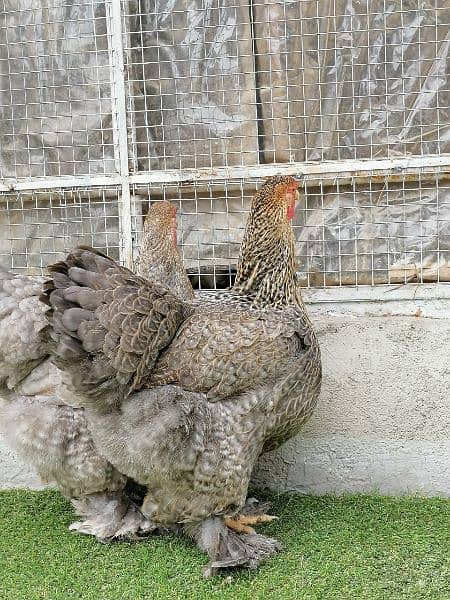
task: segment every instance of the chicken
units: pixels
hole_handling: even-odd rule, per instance
[[[59,392],[60,371],[48,360],[48,349],[38,334],[47,325],[45,314],[48,307],[39,300],[45,278],[14,275],[0,267],[0,348],[0,396],[4,400],[0,408],[0,427],[10,446],[35,468],[44,482],[56,482],[58,489],[71,501],[82,520],[71,525],[72,530],[94,535],[101,541],[116,537],[131,537],[145,534],[150,525],[124,493],[127,477],[118,472],[98,451],[92,439],[84,409],[71,405],[71,398],[65,404]],[[152,204],[145,221],[142,248],[136,266],[139,274],[165,286],[184,299],[192,299],[193,291],[185,272],[176,245],[176,227],[175,208],[167,202]]]
[[[177,232],[176,209],[170,202],[162,201],[152,205],[144,222],[142,242],[137,260],[135,261],[134,268],[135,273],[164,287],[169,290],[181,300],[191,300],[194,296],[194,291],[187,275],[180,255],[177,249]]]
[[[208,575],[233,565],[254,568],[279,549],[278,541],[252,532],[238,533],[247,520],[238,516],[245,504],[251,471],[260,453],[276,447],[297,433],[314,408],[320,390],[321,368],[319,346],[297,287],[293,235],[290,221],[298,194],[298,185],[292,177],[273,177],[266,181],[254,197],[243,240],[235,285],[229,291],[208,293],[185,302],[172,293],[130,272],[99,252],[83,247],[73,250],[64,261],[50,267],[52,280],[46,284],[44,300],[50,305],[48,330],[43,333],[43,343],[51,346],[54,361],[61,370],[67,394],[76,396],[88,415],[95,444],[118,470],[148,487],[141,511],[154,526],[176,527],[194,539],[209,556]]]

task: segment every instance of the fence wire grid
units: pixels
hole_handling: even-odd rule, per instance
[[[175,4],[166,0],[0,0],[0,261],[7,266],[38,274],[76,243],[91,244],[130,266],[139,246],[143,218],[150,202],[167,199],[178,205],[180,246],[187,269],[198,287],[224,287],[232,282],[250,198],[264,177],[279,172],[302,177],[301,198],[294,223],[299,273],[302,284],[310,287],[349,286],[450,281],[450,5],[432,0],[278,0],[181,0]]]

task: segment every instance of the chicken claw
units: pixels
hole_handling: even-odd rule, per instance
[[[250,515],[242,514],[235,517],[226,517],[225,520],[226,525],[235,532],[240,533],[254,534],[255,531],[251,525],[256,525],[260,523],[267,523],[272,521],[278,519],[278,517],[272,515],[264,514],[260,514]]]

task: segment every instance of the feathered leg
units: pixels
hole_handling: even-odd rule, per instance
[[[216,574],[221,570],[236,567],[255,569],[266,559],[280,551],[282,547],[278,540],[257,534],[239,534],[227,527],[224,519],[219,517],[212,517],[195,526],[185,526],[185,532],[194,538],[199,548],[208,554],[210,561],[204,571],[205,577],[210,577]]]
[[[150,534],[157,529],[156,525],[144,517],[138,507],[121,492],[114,492],[110,493],[102,493],[89,495],[77,500],[70,499],[77,515],[84,519],[73,523],[68,528],[79,533],[95,536],[100,542],[106,542],[118,539],[139,539]]]

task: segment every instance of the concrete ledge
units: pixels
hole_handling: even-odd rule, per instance
[[[351,287],[352,286],[304,289],[302,293],[307,304],[310,315],[319,317],[328,316],[410,316],[440,319],[450,319],[450,283],[435,283],[433,284],[406,284]]]

